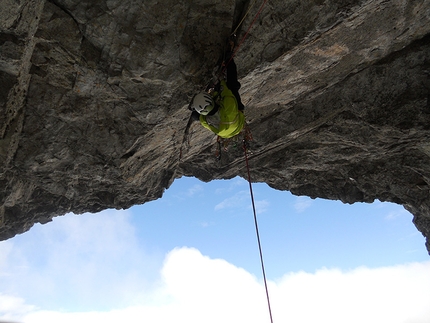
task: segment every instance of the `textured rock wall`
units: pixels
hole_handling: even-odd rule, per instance
[[[0,0],[0,88],[0,238],[5,239],[26,231],[36,222],[45,223],[55,216],[67,213],[95,212],[108,208],[125,208],[158,198],[174,179],[184,175],[197,177],[205,181],[245,175],[243,152],[232,145],[218,163],[214,157],[215,137],[195,123],[186,131],[189,113],[186,107],[191,97],[211,79],[213,69],[223,50],[225,39],[249,9],[238,34],[240,40],[262,4],[244,0],[150,1]],[[250,162],[253,179],[295,194],[341,200],[346,203],[371,202],[375,199],[403,204],[414,216],[414,223],[427,238],[429,251],[430,223],[430,102],[430,2],[422,0],[306,0],[272,0],[267,3],[237,55],[247,119],[254,138]]]

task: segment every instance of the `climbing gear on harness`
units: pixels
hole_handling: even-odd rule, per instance
[[[215,105],[211,95],[206,92],[201,92],[194,96],[194,97],[190,105],[190,109],[197,112],[201,115],[208,115],[213,109]]]
[[[229,138],[223,138],[219,136],[217,137],[217,141],[215,153],[215,156],[219,162],[222,156],[222,152],[228,152],[231,145],[234,148],[240,147],[240,143],[245,144],[247,148],[247,154],[253,154],[250,150],[250,146],[249,142],[253,140],[252,134],[249,127],[246,122],[241,132],[237,135],[233,137]]]
[[[212,74],[213,78],[208,82],[204,88],[207,93],[210,93],[215,90],[219,93],[220,91],[216,89],[220,82],[219,78],[227,69],[227,67],[233,59],[236,54],[248,35],[252,27],[261,13],[268,0],[264,0],[258,11],[247,30],[245,34],[242,38],[238,45],[231,48],[232,53],[227,61],[227,57],[223,57],[222,64],[217,64],[217,67],[213,70]],[[241,20],[233,31],[228,39],[229,44],[233,41],[234,45],[236,45],[236,33],[239,31],[242,24],[250,12],[257,0],[254,0],[252,4],[248,8],[247,12],[243,15]],[[191,124],[192,124],[193,119],[191,116],[185,128],[185,129],[179,155],[179,160],[181,160],[183,147],[187,141],[188,136]],[[191,103],[188,107],[190,110],[197,111],[193,107]],[[220,150],[219,157],[221,153],[221,149]]]

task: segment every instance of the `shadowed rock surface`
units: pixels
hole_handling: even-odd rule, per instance
[[[193,94],[207,84],[222,52],[226,38],[249,9],[249,13],[237,33],[240,41],[263,2],[237,0],[155,1],[0,0],[0,235],[3,240],[26,231],[36,222],[45,223],[68,212],[97,212],[107,208],[125,208],[159,198],[174,180],[182,176],[194,176],[204,181],[246,175],[243,151],[231,145],[228,153],[223,153],[220,162],[215,159],[216,137],[195,122],[186,130],[189,117],[187,105]],[[427,239],[427,249],[430,250],[430,2],[423,0],[270,0],[259,15],[236,56],[248,123],[253,135],[250,162],[253,181],[265,182],[277,190],[290,190],[293,194],[339,200],[349,203],[379,200],[401,204],[414,215],[414,223]]]

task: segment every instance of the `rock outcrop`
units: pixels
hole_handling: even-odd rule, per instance
[[[223,50],[225,39],[248,12],[237,32],[239,41],[248,27],[253,26],[236,55],[248,123],[254,138],[250,160],[253,180],[267,183],[278,190],[290,190],[293,194],[341,200],[346,203],[371,202],[377,199],[401,204],[414,215],[414,223],[427,239],[427,247],[430,252],[430,4],[425,0],[269,0],[252,26],[253,20],[264,1],[230,0],[172,0],[156,1],[108,0],[104,1],[50,0],[1,0],[0,27],[0,238],[4,240],[26,231],[36,222],[45,223],[68,212],[96,212],[108,208],[125,208],[161,197],[164,190],[179,176],[194,176],[204,181],[246,175],[243,152],[233,147],[217,161],[214,156],[216,138],[196,122],[186,129],[190,114],[186,107],[193,94],[205,87]]]

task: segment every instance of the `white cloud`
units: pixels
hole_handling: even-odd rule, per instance
[[[250,210],[252,210],[252,202],[249,191],[239,191],[232,196],[223,200],[214,207],[215,211],[226,209],[236,209],[240,208]],[[266,212],[270,204],[269,200],[255,200],[255,205],[257,214],[260,214]]]
[[[199,196],[204,193],[204,187],[200,182],[193,185],[188,185],[179,190],[173,195],[174,199],[183,201],[184,200],[198,196]],[[174,183],[176,184],[177,179]]]
[[[395,211],[391,211],[386,215],[385,219],[388,220],[393,220],[403,216],[407,216],[407,217],[411,218],[411,214],[407,211],[404,209],[396,209]]]
[[[267,200],[257,200],[256,202],[255,200],[255,205],[257,214],[261,214],[266,212],[268,209],[270,205],[270,202]]]
[[[227,194],[231,192],[231,196],[225,199],[219,203],[215,206],[215,211],[226,209],[236,209],[240,208],[245,209],[252,209],[252,202],[249,189],[243,190],[237,190],[245,185],[248,186],[248,182],[243,179],[239,177],[234,178],[236,179],[230,181],[230,185],[225,189],[217,189],[215,193],[218,194]],[[255,200],[255,205],[257,213],[260,214],[266,212],[270,204],[270,202],[266,199],[264,200]]]
[[[314,274],[304,273],[295,273],[287,275],[275,285],[271,286],[276,302],[274,306],[279,309],[283,306],[293,305],[287,310],[279,313],[280,321],[296,321],[300,317],[301,322],[345,322],[354,323],[363,322],[372,323],[381,322],[402,323],[407,322],[422,323],[430,321],[430,308],[428,304],[430,297],[428,290],[430,286],[430,262],[416,263],[398,266],[371,269],[363,267],[347,272],[334,269],[322,269]]]
[[[0,319],[5,320],[13,320],[16,316],[22,317],[31,312],[36,310],[35,306],[25,304],[25,300],[21,298],[7,295],[0,293]]]
[[[18,309],[15,318],[27,323],[109,322],[140,322],[163,323],[169,322],[188,323],[226,323],[241,322],[254,323],[269,322],[264,289],[261,281],[243,269],[237,267],[221,259],[212,259],[201,254],[198,250],[189,248],[176,248],[167,255],[162,269],[159,287],[140,299],[140,304],[119,309],[102,312],[86,312],[70,313],[38,310],[33,310],[24,315]],[[430,262],[372,269],[363,267],[347,272],[334,269],[322,269],[314,273],[297,272],[288,274],[277,281],[269,281],[269,290],[275,322],[326,323],[378,323],[382,322],[399,323],[426,323],[430,321],[430,292]]]
[[[215,206],[215,210],[229,209],[234,208],[240,208],[247,207],[251,201],[249,196],[249,192],[245,191],[239,191],[232,196],[223,200],[223,201],[219,203]]]
[[[311,206],[313,202],[309,197],[304,196],[300,196],[296,198],[296,203],[295,201],[294,207],[298,213],[302,213],[303,212]]]
[[[203,191],[203,186],[199,184],[196,184],[192,186],[192,187],[188,189],[186,194],[188,197],[192,197],[199,193]]]
[[[121,303],[128,304],[134,300],[137,295],[150,287],[149,276],[153,279],[163,256],[149,254],[139,246],[134,230],[129,221],[128,211],[105,211],[98,214],[88,214],[79,217],[68,215],[54,219],[52,223],[36,226],[25,235],[32,235],[31,239],[19,237],[0,243],[0,250],[10,248],[8,254],[0,260],[0,292],[16,295],[26,295],[27,302],[51,308],[70,308],[74,310],[86,310],[91,308],[104,309]]]
[[[394,203],[388,202],[382,202],[378,200],[376,200],[372,203],[372,207],[378,210],[378,214],[382,214],[386,213],[385,218],[385,220],[392,221],[390,220],[395,220],[401,217],[406,217],[404,216],[411,218],[412,216],[410,212],[409,212],[405,209]]]
[[[13,250],[13,245],[12,243],[8,241],[3,241],[5,242],[0,243],[0,276],[6,276],[10,274],[4,270],[7,270],[8,263],[8,260],[11,254],[12,248]]]
[[[235,177],[234,179],[228,180],[229,185],[226,187],[218,188],[215,190],[215,194],[223,194],[239,190],[242,186],[247,185],[249,183],[242,178],[240,177]]]
[[[201,227],[205,228],[215,225],[215,222],[211,222],[213,221],[209,222],[201,222],[200,225]]]

